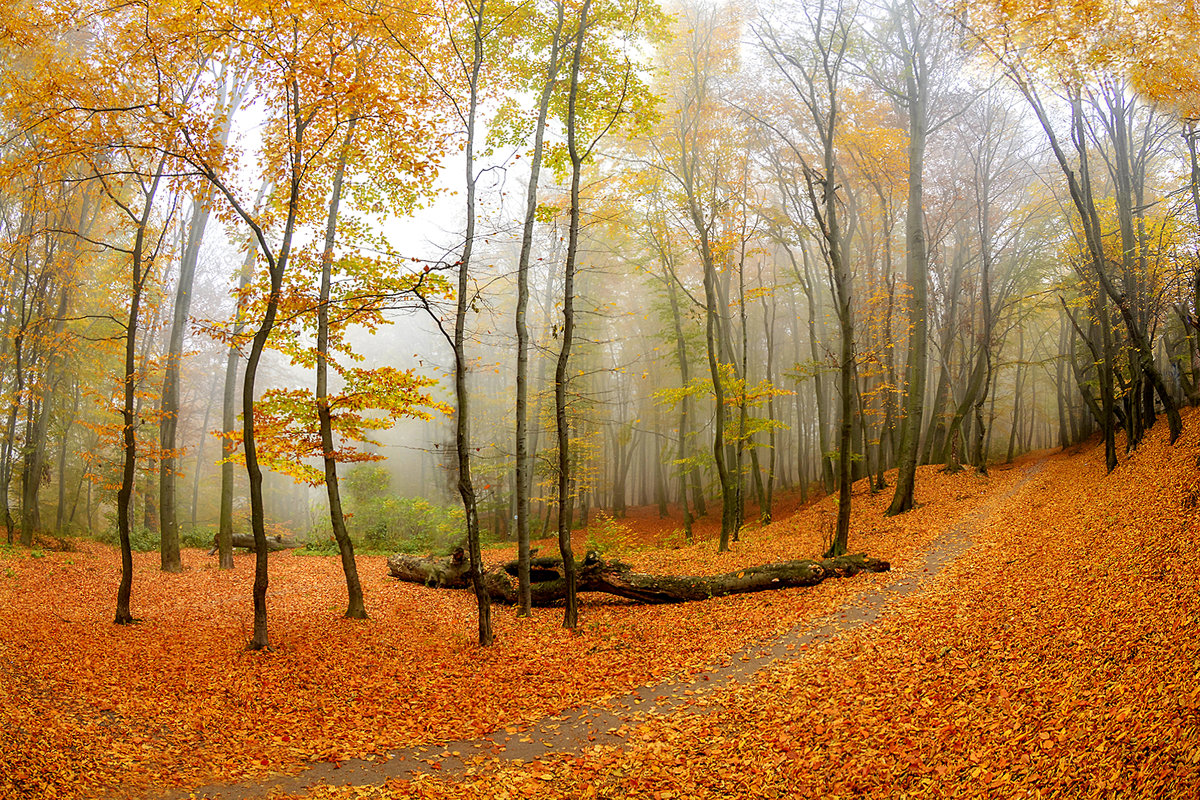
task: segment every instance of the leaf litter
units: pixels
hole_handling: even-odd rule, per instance
[[[744,683],[715,688],[699,703],[668,714],[638,714],[625,722],[621,746],[601,745],[521,764],[476,757],[461,774],[393,779],[378,787],[314,787],[308,797],[407,797],[1060,796],[1183,796],[1200,784],[1200,690],[1196,689],[1200,575],[1198,511],[1185,502],[1197,481],[1195,414],[1182,441],[1169,449],[1157,428],[1117,473],[1104,477],[1102,451],[1055,457],[974,534],[976,544],[925,591],[897,602],[874,624],[809,648]],[[156,554],[136,555],[134,608],[146,621],[124,629],[109,621],[119,565],[112,549],[86,544],[82,552],[0,556],[11,576],[0,580],[0,719],[0,797],[152,796],[159,790],[218,782],[265,786],[269,775],[300,770],[310,762],[377,756],[401,748],[468,738],[506,727],[531,738],[533,721],[651,684],[681,680],[753,641],[767,641],[805,619],[816,619],[889,576],[671,606],[645,607],[592,598],[577,636],[561,630],[555,609],[520,621],[504,610],[495,615],[499,646],[482,651],[467,638],[474,625],[471,595],[391,582],[381,558],[360,558],[371,621],[340,620],[346,592],[335,559],[272,556],[270,606],[274,653],[244,652],[250,629],[250,560],[240,556],[234,573],[222,573],[199,551],[186,552],[183,576],[159,573]],[[1015,484],[1018,471],[993,469],[989,479],[921,469],[917,511],[888,520],[881,515],[889,493],[857,495],[852,547],[892,561],[901,575],[936,536]],[[830,498],[747,535],[731,554],[717,554],[710,535],[691,547],[637,549],[619,554],[645,571],[710,573],[818,553]],[[488,560],[509,559],[511,550],[494,549]]]

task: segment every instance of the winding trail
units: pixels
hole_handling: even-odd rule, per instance
[[[716,688],[752,678],[757,672],[778,661],[793,658],[841,633],[874,623],[889,605],[922,589],[971,545],[977,528],[997,514],[1044,465],[1044,459],[1020,466],[1024,473],[1007,490],[988,499],[935,538],[930,548],[906,569],[895,571],[895,578],[877,590],[862,592],[825,617],[802,621],[789,632],[769,642],[754,642],[685,681],[652,685],[596,705],[552,715],[525,726],[503,728],[483,738],[412,747],[391,752],[385,761],[352,760],[335,765],[323,761],[297,774],[234,785],[212,785],[166,795],[168,799],[203,798],[210,800],[245,800],[275,793],[299,794],[318,784],[343,786],[380,784],[391,778],[406,778],[418,773],[463,774],[495,761],[528,762],[551,754],[575,752],[598,745],[620,745],[629,726],[649,715],[663,715],[687,707],[703,712],[704,696]]]

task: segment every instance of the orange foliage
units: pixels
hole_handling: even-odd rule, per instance
[[[1166,425],[1158,425],[1130,461],[1106,478],[1102,446],[1075,458],[1055,458],[977,531],[974,547],[950,566],[929,590],[899,602],[875,624],[829,641],[796,660],[782,662],[751,683],[717,690],[694,711],[641,719],[622,748],[593,748],[581,756],[562,756],[527,765],[505,765],[455,782],[427,776],[367,790],[322,788],[308,796],[325,798],[834,797],[978,798],[1049,797],[1191,797],[1200,785],[1200,690],[1196,686],[1196,664],[1200,662],[1200,515],[1196,505],[1200,415],[1192,412],[1184,438],[1174,449],[1166,445]]]
[[[857,496],[852,546],[892,560],[901,574],[936,533],[963,524],[976,509],[991,509],[971,548],[927,590],[900,601],[872,625],[823,643],[748,682],[715,690],[703,699],[708,708],[631,721],[627,744],[523,765],[496,765],[464,778],[393,781],[381,788],[314,790],[318,797],[686,797],[870,795],[1025,797],[1037,788],[1064,796],[1177,796],[1200,781],[1200,695],[1193,684],[1200,651],[1200,569],[1196,463],[1199,417],[1192,415],[1181,444],[1169,449],[1160,425],[1128,462],[1106,479],[1102,451],[1056,457],[1005,501],[1024,471],[995,469],[991,478],[920,471],[917,510],[893,519],[881,517],[887,494]],[[248,556],[223,574],[198,551],[186,552],[184,575],[161,574],[154,554],[137,557],[138,607],[147,621],[130,628],[112,626],[107,610],[119,570],[114,552],[91,544],[82,552],[0,556],[0,720],[0,795],[7,797],[94,797],[105,791],[141,795],[149,788],[257,779],[271,771],[295,771],[311,760],[371,755],[412,744],[473,736],[691,672],[743,645],[828,613],[856,593],[892,580],[883,574],[799,589],[652,608],[592,597],[577,636],[561,630],[554,611],[524,621],[499,613],[495,648],[472,645],[472,595],[391,581],[381,558],[360,558],[371,621],[342,621],[345,588],[334,560],[275,554],[270,604],[276,652],[244,652],[250,626]],[[689,548],[634,550],[623,555],[646,571],[711,572],[818,552],[832,504],[825,499],[759,531],[749,531],[733,553],[717,554],[710,530]],[[512,556],[499,548],[485,554],[490,562]],[[662,529],[642,534],[651,542],[671,533]]]

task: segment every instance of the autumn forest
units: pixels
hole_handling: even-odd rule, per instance
[[[882,0],[226,0],[13,0],[0,9],[0,511],[0,796],[26,798],[1186,797],[1200,791],[1200,554],[1200,17],[1189,3]]]

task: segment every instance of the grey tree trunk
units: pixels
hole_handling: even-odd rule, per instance
[[[178,445],[177,436],[180,407],[180,375],[184,335],[187,327],[196,269],[215,191],[210,188],[195,198],[187,235],[187,244],[180,261],[180,271],[174,305],[160,404],[160,436],[159,493],[161,570],[169,572],[181,572],[179,519],[177,495]],[[217,108],[221,116],[219,139],[222,148],[228,143],[233,112],[238,108],[244,95],[245,81],[238,82],[227,63],[223,69]]]
[[[908,320],[910,335],[905,377],[906,390],[900,438],[898,471],[895,492],[886,513],[891,516],[910,510],[914,502],[915,474],[923,419],[928,350],[928,256],[923,214],[923,173],[927,134],[928,68],[925,62],[926,55],[917,41],[905,45],[905,99],[909,117],[908,172],[908,200],[905,230],[906,252],[906,280],[909,289]],[[910,2],[904,8],[909,30],[916,32],[915,10]]]

